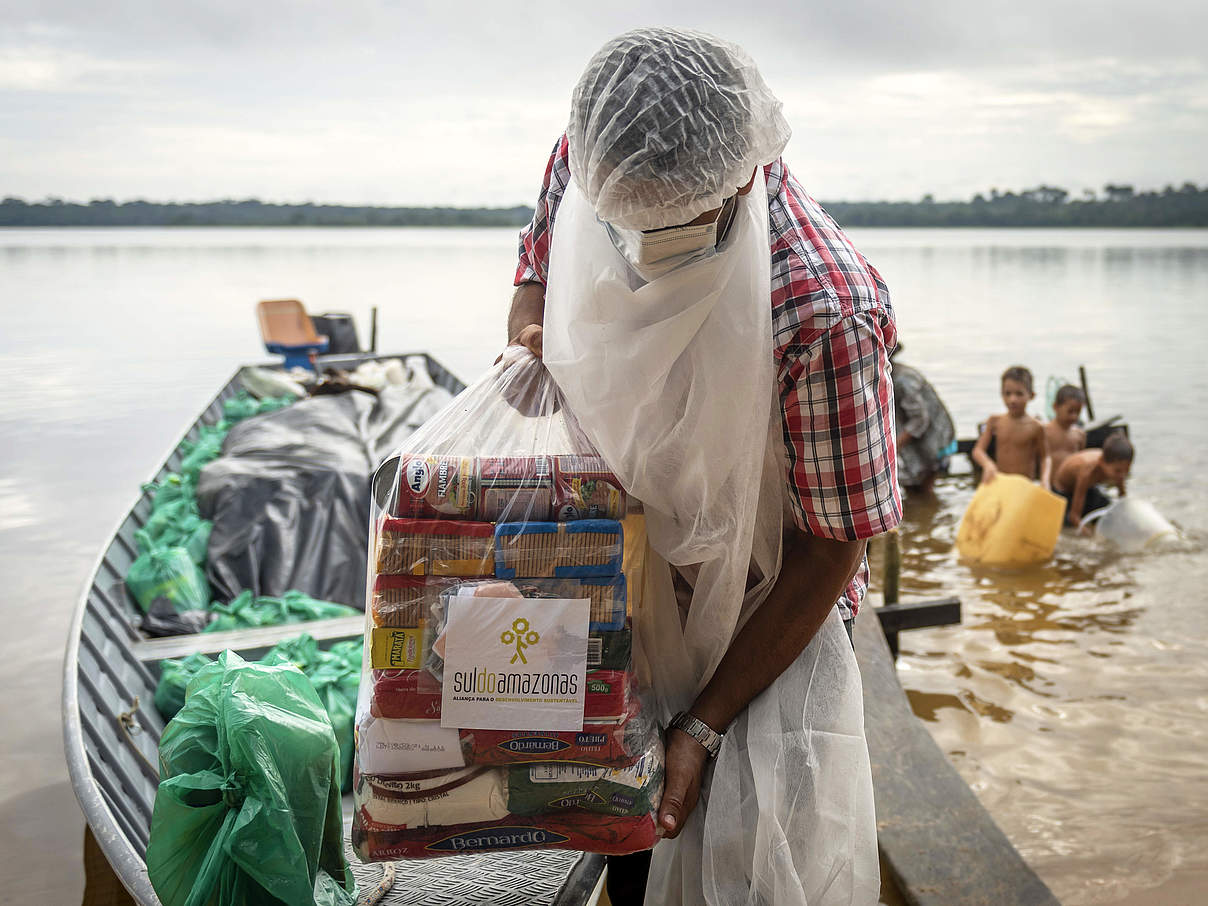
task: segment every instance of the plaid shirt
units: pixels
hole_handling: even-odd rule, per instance
[[[894,409],[888,354],[896,345],[896,327],[886,284],[823,208],[804,191],[779,159],[764,168],[769,206],[772,325],[788,470],[789,499],[798,528],[817,536],[846,541],[867,539],[896,527],[901,517],[901,503],[896,479]],[[563,136],[553,150],[531,223],[521,231],[516,284],[546,281],[550,246],[557,209],[570,178],[567,137]],[[844,619],[854,617],[868,585],[867,558],[837,603]]]

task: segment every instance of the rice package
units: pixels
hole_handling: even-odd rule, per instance
[[[636,508],[568,411],[542,364],[525,350],[513,346],[496,366],[393,451],[376,473],[371,511],[366,641],[357,717],[352,845],[363,861],[387,861],[509,849],[559,848],[621,855],[653,847],[664,772],[661,735],[644,702],[634,666],[627,572],[640,576],[642,546],[626,544],[624,519]]]

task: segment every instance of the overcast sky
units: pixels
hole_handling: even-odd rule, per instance
[[[812,194],[823,199],[963,197],[994,187],[1019,189],[1046,182],[1078,191],[1114,180],[1149,187],[1208,179],[1208,4],[1201,0],[858,0],[670,3],[665,0],[595,4],[591,12],[573,12],[569,2],[325,0],[6,0],[0,4],[0,196],[185,200],[256,196],[267,200],[397,204],[507,205],[533,202],[551,145],[565,127],[571,89],[589,57],[608,37],[643,24],[675,25],[706,30],[745,45],[784,104],[794,133],[785,158]]]

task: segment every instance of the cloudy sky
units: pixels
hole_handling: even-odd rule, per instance
[[[363,0],[6,0],[0,4],[0,196],[180,200],[257,196],[266,200],[398,204],[503,205],[532,202],[550,147],[564,127],[572,86],[594,49],[620,31],[646,24],[692,26],[738,41],[756,58],[795,131],[785,157],[813,194],[824,199],[963,197],[994,187],[1018,189],[1045,182],[1079,190],[1113,181],[1148,187],[1208,179],[1208,5],[1201,0],[949,0],[726,3],[616,2],[578,13],[569,2],[401,2]]]

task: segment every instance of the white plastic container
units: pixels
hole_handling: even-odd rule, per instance
[[[1155,507],[1147,501],[1131,497],[1125,497],[1108,506],[1088,514],[1082,521],[1082,526],[1097,522],[1096,530],[1099,535],[1109,540],[1123,551],[1133,553],[1142,551],[1162,538],[1177,536],[1177,529],[1157,511]]]

